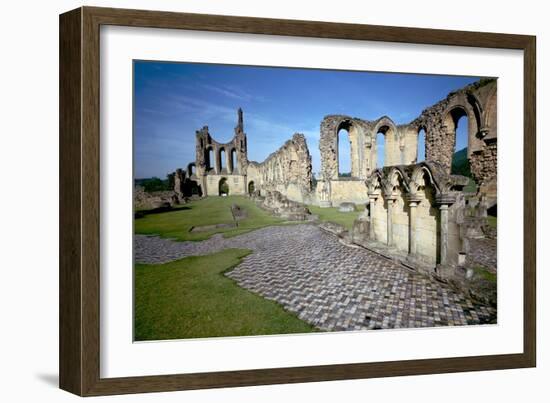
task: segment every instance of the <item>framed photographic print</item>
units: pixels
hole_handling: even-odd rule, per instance
[[[530,36],[84,7],[62,14],[60,25],[60,388],[83,396],[530,367],[535,366],[535,236],[535,38]]]

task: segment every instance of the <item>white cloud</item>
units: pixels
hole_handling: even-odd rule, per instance
[[[237,86],[221,85],[201,84],[200,86],[205,89],[211,91],[218,93],[230,98],[248,102],[254,99],[255,97]]]

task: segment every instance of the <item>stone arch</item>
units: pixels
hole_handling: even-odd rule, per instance
[[[196,165],[193,161],[192,163],[189,163],[187,167],[187,177],[190,178],[193,176],[196,176]]]
[[[411,175],[411,178],[409,184],[409,191],[412,193],[416,193],[419,189],[420,186],[425,186],[424,182],[428,181],[427,184],[434,188],[436,193],[440,193],[439,187],[435,180],[431,170],[427,164],[422,163],[415,166],[415,167]]]
[[[384,166],[399,165],[402,161],[402,151],[400,145],[400,141],[397,128],[394,122],[389,117],[385,116],[377,120],[373,132],[376,142],[376,166],[380,168]],[[382,146],[381,141],[382,137],[384,140],[383,145],[384,151],[383,156],[383,163],[379,163],[378,149]],[[377,136],[380,132],[383,137]]]
[[[417,241],[416,246],[416,257],[425,263],[431,266],[435,266],[439,260],[440,243],[439,222],[439,216],[436,202],[436,198],[440,191],[431,171],[428,166],[424,164],[419,164],[414,170],[411,176],[410,191],[418,201],[416,209],[416,233],[411,235],[422,242]]]
[[[478,131],[478,127],[477,120],[474,115],[472,109],[462,104],[456,104],[449,108],[448,108],[444,115],[444,126],[446,129],[446,135],[450,136],[450,140],[447,144],[448,150],[445,150],[449,153],[448,160],[450,164],[449,168],[451,173],[459,173],[457,172],[453,172],[453,157],[456,152],[460,151],[464,148],[458,145],[458,136],[457,131],[459,122],[462,118],[466,118],[467,132],[466,150],[468,167],[472,148],[472,143],[474,140]]]
[[[229,185],[229,183],[226,177],[223,177],[219,180],[218,185],[218,192],[219,196],[224,196],[224,195],[228,196],[230,192]]]
[[[428,135],[428,131],[425,125],[422,124],[417,127],[416,134],[417,132],[416,149],[416,154],[415,163],[417,163],[425,161],[427,156],[426,143]]]
[[[373,172],[373,173],[366,182],[367,187],[369,196],[371,195],[378,196],[382,191],[382,174],[380,170],[377,170]]]
[[[367,122],[344,115],[330,115],[325,117],[321,123],[319,146],[321,157],[321,169],[324,180],[337,180],[339,177],[338,133],[342,130],[347,131],[350,141],[351,177],[356,178],[366,179],[371,170],[370,142],[367,134],[368,126]]]
[[[408,200],[409,189],[406,177],[401,170],[397,168],[393,168],[388,175],[389,189],[393,203],[391,210],[392,242],[392,246],[405,253],[409,253],[410,235],[409,229],[410,211]]]
[[[253,195],[256,189],[255,190],[255,185],[254,181],[250,181],[247,188],[248,192],[249,195]]]
[[[214,150],[212,146],[209,146],[205,148],[205,150],[204,157],[206,169],[208,171],[217,169],[216,168],[214,156]]]
[[[218,152],[218,162],[219,170],[220,174],[224,169],[227,173],[228,172],[227,163],[227,154],[225,148],[226,147],[219,147]]]
[[[397,186],[402,186],[405,191],[409,193],[409,188],[408,181],[406,176],[400,168],[396,167],[392,167],[388,174],[389,181],[388,182],[391,187],[391,192],[395,191]]]
[[[337,145],[336,149],[337,153],[336,157],[337,159],[337,167],[338,177],[348,176],[347,173],[350,176],[353,176],[352,171],[352,136],[351,134],[352,124],[351,120],[345,120],[341,121],[336,130],[336,141]],[[349,172],[343,172],[342,164],[342,160],[343,156],[342,153],[343,151],[348,153],[348,157],[350,158],[349,167]],[[349,142],[349,147],[343,146],[342,137],[347,138]],[[346,137],[341,135],[342,131],[347,133]]]
[[[468,139],[467,143],[468,151],[468,157],[481,146],[478,135],[482,126],[482,107],[478,98],[474,95],[470,93],[462,93],[454,96],[442,115],[442,122],[446,129],[447,134],[455,134],[457,121],[463,116],[466,116],[468,121],[467,135]],[[456,145],[456,138],[453,138],[454,141]]]

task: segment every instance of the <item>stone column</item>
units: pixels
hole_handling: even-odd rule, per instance
[[[392,220],[393,206],[395,199],[392,195],[387,195],[386,197],[388,205],[387,212],[387,245],[391,247],[392,245],[393,247],[393,231]]]
[[[409,256],[416,257],[417,249],[416,239],[417,223],[417,218],[416,216],[418,203],[420,202],[420,198],[416,194],[411,194],[408,196],[409,206]]]
[[[455,200],[453,196],[444,194],[437,197],[436,201],[440,206],[440,264],[444,266],[447,264],[448,236],[448,209],[449,205],[453,204]]]
[[[374,221],[374,213],[375,203],[378,195],[374,194],[369,194],[369,205],[370,215],[369,234],[369,238],[373,241],[375,240]]]
[[[227,171],[230,176],[233,172],[233,163],[231,155],[231,151],[230,151],[228,156],[226,152],[226,161]]]
[[[445,265],[447,261],[447,255],[448,233],[448,205],[443,203],[440,207],[440,219],[441,223],[440,234],[441,239],[440,242],[440,264]]]
[[[202,197],[204,197],[208,196],[207,185],[207,174],[206,176],[205,174],[200,176],[202,195]]]
[[[215,168],[215,172],[218,176],[221,172],[221,156],[219,151],[218,148],[215,148],[214,151]]]

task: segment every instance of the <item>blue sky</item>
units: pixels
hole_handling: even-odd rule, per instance
[[[195,158],[195,131],[205,125],[209,126],[210,133],[218,142],[227,142],[232,138],[239,106],[244,109],[244,124],[248,139],[248,156],[250,160],[262,161],[298,131],[305,135],[312,158],[314,172],[320,171],[320,159],[318,146],[320,122],[327,114],[344,114],[371,120],[387,115],[398,124],[407,123],[419,115],[423,109],[442,99],[451,91],[480,79],[475,77],[444,76],[301,69],[134,61],[134,148],[135,174],[137,178],[156,176],[162,178],[177,168],[184,167]],[[467,145],[466,122],[464,117],[459,124],[457,136],[457,151]],[[342,172],[349,172],[349,153],[341,152],[340,163]]]

